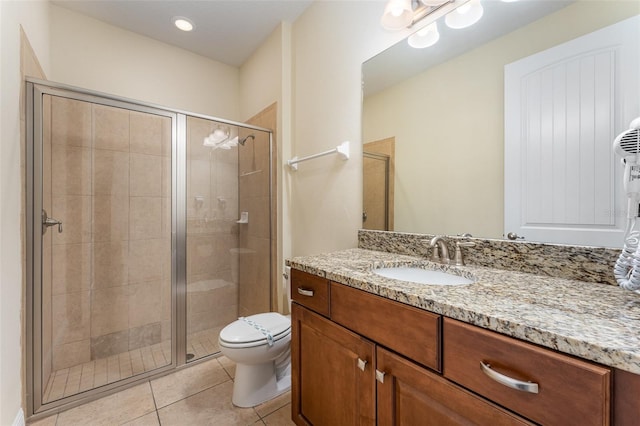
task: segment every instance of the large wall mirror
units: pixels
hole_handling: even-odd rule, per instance
[[[514,206],[505,201],[505,132],[505,103],[513,102],[505,91],[505,67],[590,34],[628,20],[640,14],[640,2],[635,0],[579,1],[533,0],[512,1],[482,0],[484,11],[482,19],[471,27],[456,30],[445,27],[444,19],[437,20],[440,36],[439,42],[429,48],[415,49],[403,41],[363,63],[364,93],[363,101],[364,203],[363,228],[434,234],[458,235],[468,233],[475,237],[506,238],[505,218]],[[623,65],[623,74],[633,67],[638,81],[638,62],[620,62],[620,51],[610,55],[610,92],[600,97],[607,100],[609,127],[593,136],[607,147],[595,151],[595,157],[608,156],[609,168],[598,177],[616,199],[606,209],[592,206],[581,210],[607,210],[606,225],[618,231],[620,240],[562,240],[562,235],[527,237],[526,240],[615,247],[621,245],[626,212],[619,159],[611,153],[613,138],[628,127],[631,120],[640,114],[640,95],[637,82],[631,84],[632,92],[620,92],[621,82],[618,68]],[[631,34],[634,50],[640,51],[637,31]],[[581,225],[572,224],[568,218],[565,228],[581,231]],[[597,95],[591,109],[603,111]],[[547,109],[542,102],[538,107],[544,112],[557,106],[554,100]],[[568,180],[563,197],[575,189]],[[577,192],[590,194],[599,190],[581,188]],[[588,132],[588,120],[583,118],[582,132]],[[559,165],[550,174],[557,175],[565,166]],[[548,206],[541,202],[538,210],[545,212]],[[590,175],[581,180],[588,181],[595,179]],[[563,81],[573,81],[568,73]],[[548,188],[558,187],[553,181]],[[564,165],[570,161],[565,154]]]

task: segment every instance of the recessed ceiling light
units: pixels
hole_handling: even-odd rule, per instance
[[[190,20],[184,17],[174,17],[173,20],[175,26],[179,29],[183,31],[188,32],[193,30],[195,26]]]

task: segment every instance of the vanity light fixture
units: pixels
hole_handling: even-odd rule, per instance
[[[391,30],[400,30],[412,27],[426,18],[430,18],[424,24],[425,26],[452,11],[463,6],[468,2],[474,0],[388,0],[380,21],[382,26],[386,29]]]
[[[187,32],[192,31],[195,27],[195,26],[192,21],[187,18],[180,16],[178,16],[173,18],[173,22],[176,27],[181,30]]]
[[[479,0],[470,0],[470,1],[452,11],[446,15],[445,22],[448,27],[455,29],[459,29],[468,27],[479,21],[483,14],[484,10]]]
[[[416,48],[425,48],[434,45],[439,39],[439,34],[436,22],[433,22],[430,24],[408,37],[408,43],[411,47]]]

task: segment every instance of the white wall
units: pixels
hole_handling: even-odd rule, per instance
[[[232,120],[239,120],[239,69],[110,25],[63,8],[51,5],[51,69],[50,80],[89,89],[170,107]]]
[[[299,171],[291,173],[291,193],[292,255],[302,255],[353,247],[357,246],[357,231],[362,225],[361,86],[361,64],[404,36],[403,32],[386,32],[380,27],[379,20],[384,8],[384,1],[320,1],[314,3],[293,25],[293,50],[294,106],[293,153],[300,157],[332,149],[345,140],[351,141],[351,159],[343,163],[336,155],[299,164]]]
[[[20,95],[24,89],[21,81],[20,66],[20,25],[24,30],[46,74],[50,70],[48,37],[49,35],[48,2],[34,1],[5,1],[0,1],[0,207],[0,425],[11,425],[20,411],[24,390],[22,380],[24,365],[21,336],[21,308],[23,304],[23,285],[21,235],[21,204],[23,195],[19,184],[21,180],[20,105]]]

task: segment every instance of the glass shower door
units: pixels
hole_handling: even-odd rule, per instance
[[[221,329],[241,316],[270,311],[271,305],[271,250],[270,133],[218,121],[188,116],[186,123],[186,184],[187,188],[186,197],[186,361],[195,360],[219,352],[218,336]]]
[[[42,227],[38,227],[34,218],[34,234],[41,233],[41,280],[34,276],[35,383],[39,385],[39,406],[164,368],[175,363],[172,351],[172,158],[173,114],[147,108],[58,92],[37,97],[34,109],[41,108],[41,138],[36,134],[34,151],[34,177],[41,173],[41,179],[34,178],[34,212],[41,210]]]

